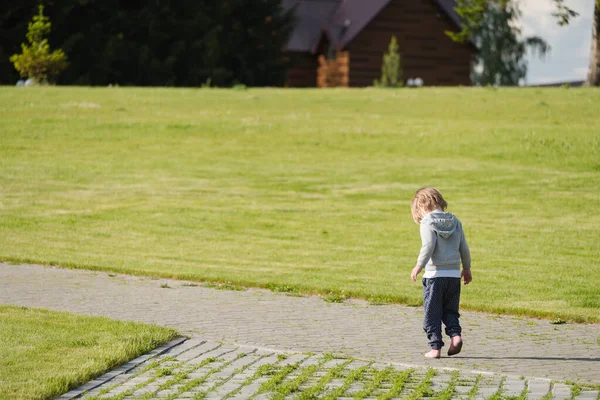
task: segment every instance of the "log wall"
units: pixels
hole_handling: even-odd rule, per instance
[[[426,85],[470,85],[470,74],[473,51],[471,45],[454,43],[444,32],[457,29],[432,0],[393,0],[350,42],[348,49],[351,55],[350,86],[371,86],[374,80],[380,78],[383,55],[387,50],[392,34],[397,37],[401,58],[404,79],[421,77]]]

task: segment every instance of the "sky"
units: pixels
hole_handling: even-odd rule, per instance
[[[522,16],[521,20],[524,36],[537,35],[546,40],[552,48],[549,54],[542,60],[532,55],[527,56],[529,63],[526,84],[547,83],[584,80],[587,74],[591,44],[594,0],[566,0],[565,4],[580,14],[567,26],[559,26],[555,17],[551,15],[555,8],[552,0],[521,0],[521,6]]]

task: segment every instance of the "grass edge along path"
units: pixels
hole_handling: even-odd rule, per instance
[[[117,321],[104,317],[95,317],[42,309],[0,305],[0,375],[3,379],[0,383],[0,399],[50,399],[58,396],[91,380],[114,368],[140,356],[173,339],[178,335],[173,329],[138,323]]]
[[[282,293],[297,296],[318,296],[326,302],[341,303],[351,299],[364,300],[374,305],[398,304],[412,307],[416,306],[420,307],[423,304],[415,304],[406,301],[405,297],[401,294],[397,297],[389,296],[381,297],[368,294],[352,293],[326,288],[322,289],[289,283],[285,284],[246,282],[242,280],[234,282],[206,277],[201,279],[185,274],[179,274],[171,272],[141,271],[124,271],[118,268],[93,265],[69,263],[63,263],[55,261],[43,261],[27,258],[20,259],[16,258],[8,258],[0,256],[0,262],[12,265],[36,265],[44,267],[62,268],[76,270],[103,272],[111,274],[119,274],[160,279],[170,279],[180,281],[190,281],[192,286],[197,284],[218,290],[244,291],[250,289],[264,289],[276,293]],[[460,310],[543,319],[555,323],[571,323],[600,324],[600,313],[595,317],[585,317],[561,311],[553,312],[544,312],[532,310],[507,308],[503,307],[498,308],[486,305],[481,306],[461,303]],[[600,342],[600,336],[596,339]]]

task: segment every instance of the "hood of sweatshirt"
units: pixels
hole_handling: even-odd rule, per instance
[[[451,236],[457,228],[457,218],[453,214],[445,212],[433,212],[425,216],[421,222],[423,224],[430,226],[439,236],[443,238],[447,238]]]

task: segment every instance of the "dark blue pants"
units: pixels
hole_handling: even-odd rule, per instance
[[[444,345],[442,338],[442,321],[446,327],[445,331],[448,336],[452,337],[461,335],[461,327],[459,323],[459,313],[460,293],[461,289],[460,278],[451,278],[444,277],[440,278],[423,278],[424,314],[424,323],[423,327],[429,340],[430,347],[435,350],[440,350]]]

